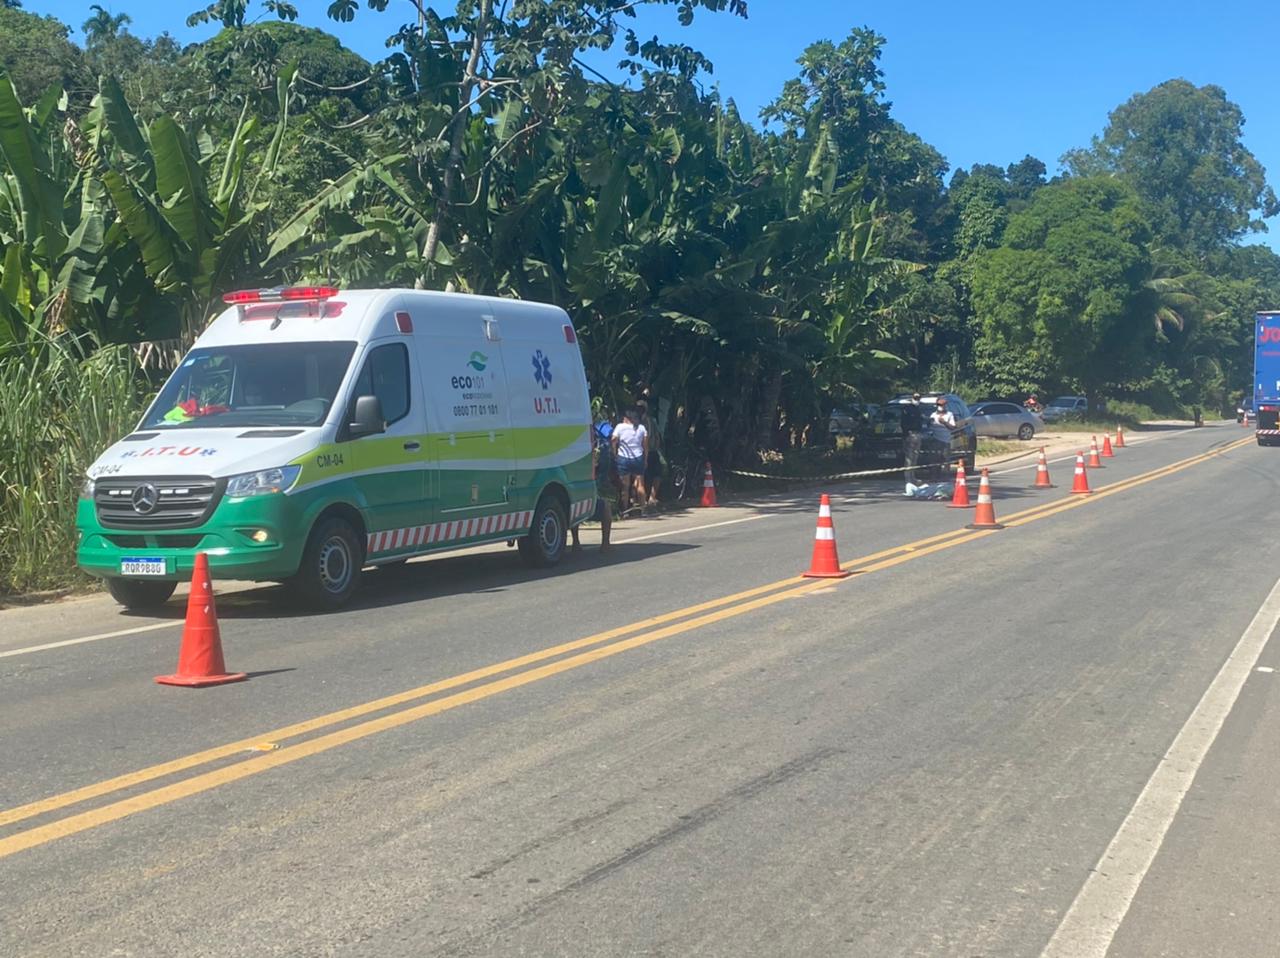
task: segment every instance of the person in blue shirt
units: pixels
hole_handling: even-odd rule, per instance
[[[603,421],[594,428],[593,454],[596,482],[596,504],[594,513],[585,521],[600,522],[602,537],[600,551],[607,551],[610,547],[612,512],[610,497],[616,493],[619,482],[612,455],[611,442],[612,426],[608,421]],[[581,550],[579,525],[571,527],[572,550],[576,552]]]

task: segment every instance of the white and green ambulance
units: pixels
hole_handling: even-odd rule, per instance
[[[136,430],[108,449],[89,469],[77,512],[79,566],[104,580],[118,602],[135,609],[166,602],[179,581],[190,577],[195,554],[204,551],[215,578],[285,582],[316,607],[338,607],[352,595],[364,566],[396,563],[417,555],[496,541],[517,541],[523,558],[535,565],[554,565],[563,555],[566,530],[592,513],[595,504],[587,386],[575,330],[564,310],[545,304],[440,292],[293,287],[233,293],[157,396]]]

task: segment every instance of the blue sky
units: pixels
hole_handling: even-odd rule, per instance
[[[639,22],[642,34],[682,40],[706,53],[717,67],[707,83],[719,83],[723,95],[734,97],[746,117],[754,117],[796,71],[795,61],[806,45],[820,39],[841,40],[853,27],[868,26],[888,39],[881,62],[895,117],[945,155],[953,169],[982,161],[1005,165],[1031,152],[1054,170],[1063,151],[1084,144],[1105,125],[1108,112],[1134,94],[1173,77],[1222,86],[1246,115],[1245,142],[1267,169],[1271,183],[1280,189],[1280,102],[1267,63],[1275,58],[1275,37],[1280,36],[1280,5],[1260,0],[1218,3],[1138,0],[1080,0],[1072,5],[935,2],[866,4],[851,0],[749,0],[750,19],[701,13],[690,28],[680,29],[671,10],[648,11]],[[346,45],[372,60],[385,54],[384,39],[413,11],[407,0],[393,0],[386,15],[362,11],[353,24],[335,24],[324,17],[327,0],[296,0],[304,23],[334,31]],[[198,41],[213,31],[186,29],[185,17],[201,0],[106,0],[101,6],[133,17],[132,32],[147,37],[167,30],[182,42]],[[55,15],[77,27],[88,15],[89,3],[76,0],[24,0],[25,10]],[[1280,217],[1260,239],[1280,250]],[[452,10],[452,0],[441,0],[436,6]]]

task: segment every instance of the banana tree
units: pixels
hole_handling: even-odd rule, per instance
[[[116,211],[115,236],[124,235],[137,247],[144,272],[157,293],[169,302],[178,319],[178,333],[184,347],[190,344],[208,321],[221,293],[233,285],[268,283],[273,270],[265,262],[266,214],[270,204],[255,199],[257,185],[275,174],[287,126],[293,67],[277,78],[278,119],[255,178],[250,176],[248,160],[259,122],[244,109],[228,142],[219,150],[206,130],[183,128],[173,117],[161,116],[145,127],[139,125],[114,80],[105,77],[85,125],[95,167]]]
[[[65,120],[66,98],[60,89],[50,89],[33,107],[24,109],[8,76],[0,70],[0,245],[5,250],[0,258],[0,350],[40,350],[51,336],[86,328],[101,334],[108,304],[94,297],[95,276],[104,245],[108,212],[101,184],[79,165],[73,138],[74,126]]]

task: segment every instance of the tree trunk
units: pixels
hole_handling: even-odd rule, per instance
[[[429,269],[438,248],[442,226],[453,200],[464,138],[471,111],[470,107],[478,81],[477,71],[491,16],[492,0],[481,0],[479,13],[474,30],[471,48],[465,69],[459,96],[459,109],[451,121],[449,154],[446,163],[441,189],[422,253],[423,259]]]
[[[760,404],[757,422],[756,451],[763,452],[773,447],[775,438],[775,424],[778,418],[778,407],[783,385],[783,374],[780,368],[774,371],[764,389]]]

